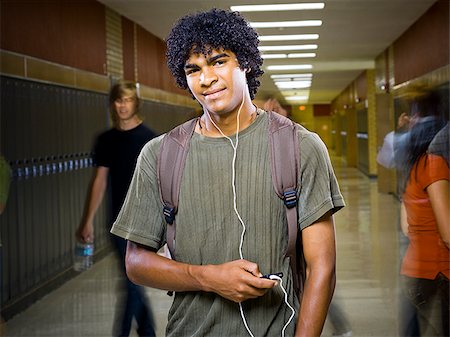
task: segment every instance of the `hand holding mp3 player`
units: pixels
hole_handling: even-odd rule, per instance
[[[272,276],[275,276],[275,280],[277,278],[281,278],[283,277],[283,273],[281,272],[277,272],[279,273],[272,273],[261,276],[261,278],[272,279],[273,279]]]

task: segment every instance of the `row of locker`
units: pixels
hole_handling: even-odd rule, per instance
[[[12,180],[18,180],[27,179],[57,174],[84,169],[93,166],[93,162],[91,153],[80,153],[78,154],[70,154],[37,158],[18,160],[16,162],[10,163],[12,174]]]
[[[1,152],[11,166],[12,176],[9,196],[4,213],[0,216],[1,252],[0,289],[2,316],[7,318],[13,314],[18,303],[26,301],[27,296],[51,282],[72,268],[76,229],[82,216],[87,191],[92,173],[92,160],[91,149],[94,136],[109,126],[109,116],[107,108],[107,95],[21,79],[1,76],[0,126]],[[107,209],[108,203],[104,201],[96,217],[95,224],[96,240],[95,244],[97,252],[107,248],[109,244],[109,222]]]
[[[91,92],[42,83],[7,77],[2,76],[0,80],[2,84],[1,89],[1,113],[2,117],[1,132],[1,152],[7,160],[13,163],[27,159],[47,157],[51,154],[68,154],[85,153],[91,150],[94,135],[109,125],[108,101],[106,94]]]
[[[72,267],[73,261],[73,248],[75,244],[75,232],[83,213],[84,202],[92,173],[92,168],[85,168],[75,171],[68,171],[54,176],[46,175],[27,180],[23,179],[12,181],[7,205],[4,212],[0,218],[0,229],[2,241],[1,284],[1,291],[2,307],[7,307],[9,303],[25,294],[38,285],[45,282]],[[107,203],[104,203],[97,214],[95,224],[95,232],[96,236],[95,245],[98,251],[108,246],[108,232]]]

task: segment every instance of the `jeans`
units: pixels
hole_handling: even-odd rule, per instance
[[[330,304],[327,317],[332,325],[334,329],[334,335],[340,335],[351,332],[352,328],[346,314],[340,305],[334,296]]]
[[[135,284],[128,279],[125,269],[125,257],[127,241],[117,236],[112,235],[112,240],[117,253],[119,254],[121,268],[123,272],[123,280],[125,292],[125,298],[122,302],[118,301],[115,321],[115,325],[113,328],[113,335],[122,337],[129,336],[132,324],[133,318],[136,320],[137,326],[137,332],[139,336],[153,337],[156,336],[154,328],[154,323],[153,314],[149,302],[145,293],[145,288]]]
[[[399,278],[399,283],[400,289],[398,297],[399,305],[398,303],[399,315],[399,337],[417,337],[421,336],[420,332],[419,321],[416,307],[412,303],[401,288],[401,284],[403,284],[402,280],[403,279]],[[409,244],[409,239],[402,233],[400,223],[398,223],[399,237],[399,253],[400,261],[403,260],[406,251]]]
[[[416,309],[419,322],[421,336],[449,336],[449,316],[450,312],[449,301],[449,279],[442,274],[440,274],[433,280],[402,276],[402,289],[405,296]]]

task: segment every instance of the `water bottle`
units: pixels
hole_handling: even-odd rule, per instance
[[[74,270],[80,272],[84,271],[88,269],[92,266],[93,262],[93,258],[94,246],[93,242],[85,243],[77,241],[76,244],[75,248],[74,265]]]

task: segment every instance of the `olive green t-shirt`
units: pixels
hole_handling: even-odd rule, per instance
[[[232,177],[233,149],[228,139],[206,137],[195,133],[192,137],[181,184],[178,210],[175,251],[177,261],[198,265],[217,264],[239,259],[239,246],[243,227],[234,211]],[[262,112],[248,128],[239,133],[239,141],[237,149],[235,186],[237,195],[236,202],[237,208],[246,228],[242,249],[244,258],[258,264],[262,273],[283,272],[283,286],[287,290],[289,303],[298,311],[299,303],[293,292],[292,274],[286,253],[288,237],[288,228],[283,201],[275,193],[272,182],[268,146],[268,113]],[[162,135],[146,144],[139,157],[134,176],[123,207],[111,231],[119,236],[158,250],[165,242],[166,224],[163,216],[157,181],[157,159]],[[312,224],[329,210],[335,211],[345,205],[330,162],[326,147],[317,135],[299,127],[300,165],[298,200],[299,225],[302,229]],[[234,336],[248,336],[237,304],[213,293],[201,292],[177,292],[168,316],[167,336]],[[284,301],[284,294],[278,285],[261,298],[242,302],[247,324],[255,336],[280,336],[284,325],[288,322],[291,311]],[[286,336],[294,335],[296,317],[286,329]]]

